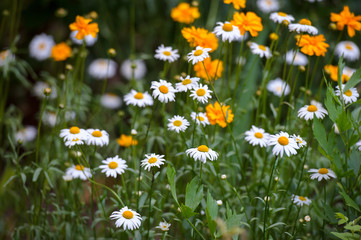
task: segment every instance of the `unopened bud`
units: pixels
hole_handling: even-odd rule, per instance
[[[299,220],[300,223],[303,223],[304,220],[301,218]]]
[[[197,1],[192,1],[191,5],[194,7],[198,7],[199,6],[199,2]]]
[[[5,9],[4,11],[3,9],[3,13],[2,11],[3,16],[9,16],[10,14],[9,10]]]
[[[119,117],[123,117],[125,115],[124,111],[118,111],[118,115]]]
[[[97,19],[98,17],[98,13],[96,11],[92,11],[88,14],[89,16],[89,17],[93,19]]]
[[[311,221],[311,217],[308,215],[307,214],[304,218],[304,219],[306,222],[310,222]]]
[[[45,96],[49,96],[51,94],[52,90],[51,88],[45,88],[43,92]]]
[[[306,70],[305,66],[300,66],[298,67],[299,71],[305,72],[304,71]]]
[[[334,23],[330,23],[329,26],[330,29],[333,30],[337,30],[337,25]]]
[[[220,206],[223,204],[222,200],[217,200],[217,205]]]
[[[283,25],[288,26],[289,25],[289,21],[285,20],[283,20],[282,23]]]
[[[66,64],[66,70],[71,71],[73,70],[73,66],[70,64]]]
[[[137,131],[134,129],[131,130],[131,135],[137,135]]]
[[[228,177],[224,174],[222,174],[221,177],[222,180],[224,180]]]
[[[107,52],[110,58],[111,57],[115,57],[116,55],[116,50],[113,48],[108,49],[108,52]]]
[[[264,199],[264,201],[270,201],[270,197],[269,196],[265,196]]]
[[[68,15],[66,14],[68,13],[66,9],[62,8],[60,8],[56,10],[55,15],[57,17],[62,18]]]
[[[57,106],[61,109],[64,109],[64,104],[60,103],[62,104],[60,104]]]
[[[306,90],[305,94],[311,96],[312,93],[311,90],[307,89],[309,90]]]
[[[305,164],[304,167],[305,171],[306,170],[310,167],[309,166]]]
[[[65,80],[66,77],[65,74],[59,74],[59,79],[61,80]]]
[[[279,39],[279,36],[275,33],[271,33],[269,36],[269,38],[273,41],[275,41]]]
[[[261,96],[262,93],[261,90],[257,90],[256,93],[257,96]]]

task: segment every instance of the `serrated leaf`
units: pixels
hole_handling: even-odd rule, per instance
[[[351,88],[356,86],[360,81],[361,83],[361,68],[360,68],[354,73],[353,74],[349,80],[346,84],[343,90],[346,91]]]
[[[333,122],[336,122],[336,120],[339,116],[341,113],[342,109],[336,106],[336,105],[331,94],[330,89],[326,92],[326,96],[325,105],[327,109],[328,113],[328,114],[330,118]]]
[[[36,169],[33,175],[32,181],[34,182],[38,179],[40,172],[41,174],[42,169],[42,167],[41,169],[40,167]]]
[[[184,217],[188,219],[189,218],[196,215],[195,211],[194,213],[192,209],[187,206],[183,204],[181,204],[180,209],[181,207],[181,212]]]
[[[320,120],[315,117],[313,119],[313,132],[315,137],[320,145],[325,151],[329,156],[330,154],[330,149],[332,149],[332,146],[329,145],[327,141],[327,138],[325,129]]]
[[[174,199],[179,206],[179,204],[177,198],[176,192],[175,181],[175,169],[171,166],[168,164],[167,169],[167,175],[169,186],[170,184],[171,193]]]
[[[199,182],[197,177],[194,177],[191,182],[187,184],[186,189],[185,201],[185,205],[192,209],[194,211],[201,201],[203,197],[203,185],[199,186]]]
[[[361,230],[361,226],[359,225],[354,225],[346,224],[348,225],[344,226],[345,229],[355,232],[360,232]]]
[[[342,195],[346,203],[346,205],[347,205],[351,207],[360,212],[360,208],[359,207],[346,193],[341,190],[339,193]]]
[[[348,130],[351,129],[352,125],[352,124],[349,119],[346,113],[347,112],[342,111],[342,112],[338,117],[336,120],[337,125],[339,128],[340,132],[343,132]]]

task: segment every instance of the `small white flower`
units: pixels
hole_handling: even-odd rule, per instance
[[[224,180],[228,177],[224,174],[222,174],[221,177],[222,180]]]
[[[110,109],[117,109],[121,106],[122,102],[121,98],[115,94],[111,93],[106,93],[101,96],[100,102],[103,107]]]
[[[146,154],[145,157],[146,157],[145,159],[141,161],[141,166],[144,166],[145,170],[151,171],[150,170],[151,168],[156,166],[156,167],[160,168],[161,164],[162,166],[166,160],[164,159],[164,155],[158,155],[153,153],[149,155]]]
[[[218,206],[221,206],[223,204],[222,200],[218,200],[216,201]]]
[[[306,105],[299,110],[298,113],[298,117],[302,118],[306,120],[312,120],[314,116],[314,115],[319,119],[323,119],[325,115],[329,115],[328,114],[327,110],[322,107],[322,104],[315,101],[311,101],[311,105]]]
[[[65,147],[66,146],[70,148],[76,145],[83,145],[84,143],[84,141],[77,138],[75,139],[66,141],[65,143]]]
[[[44,33],[35,36],[31,41],[29,45],[29,52],[30,56],[40,61],[44,60],[50,57],[52,48],[55,44],[53,37]]]
[[[208,119],[208,118],[205,113],[199,112],[198,111],[198,115],[196,112],[192,112],[191,114],[191,118],[199,125],[202,124],[203,126],[210,125],[210,123]]]
[[[297,143],[299,148],[301,148],[307,145],[307,142],[300,137],[299,135],[293,134],[292,137],[296,143]]]
[[[308,58],[303,54],[299,52],[296,52],[292,50],[291,50],[287,52],[285,56],[285,59],[288,65],[302,66],[306,66],[308,63]]]
[[[78,139],[80,140],[84,140],[86,141],[89,137],[89,135],[87,131],[83,129],[81,129],[75,126],[72,127],[68,129],[62,129],[59,136],[62,138],[64,138],[64,141],[69,141]]]
[[[22,141],[24,143],[33,141],[36,138],[37,134],[37,128],[33,126],[25,126],[24,128],[16,132],[15,139],[18,143],[18,141]]]
[[[95,38],[90,34],[86,35],[82,40],[77,39],[75,36],[76,36],[78,32],[77,30],[70,32],[70,37],[73,43],[77,44],[78,45],[82,45],[84,39],[86,46],[90,46],[94,45],[98,38],[98,33]]]
[[[137,135],[138,133],[136,129],[132,129],[131,131],[131,135]]]
[[[275,145],[272,150],[273,154],[276,156],[280,155],[281,158],[285,152],[288,157],[297,154],[297,149],[299,149],[299,147],[294,139],[289,137],[289,134],[281,131],[279,134],[274,135],[270,135],[268,144],[272,146],[273,145]]]
[[[153,56],[157,59],[164,61],[173,62],[179,59],[180,55],[178,54],[178,50],[176,49],[173,50],[172,47],[166,47],[162,44],[155,50],[156,54]]]
[[[92,177],[92,176],[91,172],[89,168],[86,168],[82,165],[74,165],[66,169],[65,175],[69,175],[73,178],[71,179],[77,179],[79,178],[83,180],[87,180],[87,179]]]
[[[286,96],[290,93],[290,88],[288,84],[286,82],[279,78],[276,78],[276,79],[269,81],[267,85],[267,90],[271,92],[275,95],[279,97],[281,97],[283,93],[285,97]]]
[[[170,102],[175,101],[175,94],[177,91],[173,88],[172,84],[164,80],[160,79],[160,81],[159,82],[155,81],[152,81],[151,85],[151,89],[153,89],[153,94],[152,94],[154,98],[159,98],[157,99],[161,102],[167,103]]]
[[[308,215],[307,214],[304,218],[304,219],[306,222],[310,222],[311,221],[311,217]]]
[[[194,101],[195,100],[204,104],[208,102],[208,98],[209,100],[211,97],[211,93],[214,93],[210,90],[209,90],[207,85],[204,85],[200,84],[196,86],[191,91],[190,97],[192,97]]]
[[[111,177],[115,178],[123,173],[124,173],[128,166],[127,167],[126,161],[116,155],[115,157],[111,158],[107,158],[107,159],[102,161],[102,163],[105,165],[100,165],[99,168],[103,170],[101,172],[106,174],[107,177]]]
[[[141,93],[143,92],[138,92],[132,89],[129,93],[124,96],[124,100],[127,105],[131,105],[141,107],[149,106],[153,105],[153,99],[149,93],[147,92]]]
[[[187,92],[189,90],[193,89],[194,86],[197,86],[198,82],[201,79],[197,77],[193,77],[191,78],[188,74],[185,78],[181,77],[180,78],[181,82],[175,84],[177,92]]]
[[[134,72],[134,79],[137,80],[144,78],[147,72],[147,68],[145,63],[144,61],[140,59],[136,59],[133,61],[132,62],[129,58],[122,63],[122,64],[120,68],[120,72],[128,81],[132,79],[132,76]]]
[[[110,219],[113,220],[117,220],[115,223],[116,227],[120,228],[122,225],[124,230],[134,230],[139,228],[141,224],[142,216],[141,218],[140,214],[133,210],[128,208],[127,205],[118,211],[115,211],[111,214]]]
[[[217,160],[219,154],[206,146],[207,145],[201,145],[196,148],[193,148],[186,150],[186,154],[193,158],[195,161],[199,160],[203,162],[204,163],[206,163],[206,160],[209,159],[210,161]]]
[[[295,20],[293,16],[291,15],[289,15],[283,12],[275,12],[271,14],[270,15],[270,19],[274,22],[280,24],[282,24],[285,20],[288,24]]]
[[[252,125],[252,128],[248,131],[245,132],[246,138],[245,136],[245,140],[249,142],[252,146],[258,145],[261,147],[266,147],[268,144],[268,139],[270,135],[267,133],[265,133],[265,130],[261,128],[258,128]]]
[[[158,226],[154,228],[157,228],[163,231],[169,231],[169,226],[170,228],[171,224],[166,222],[160,222]]]
[[[215,33],[217,37],[221,37],[223,42],[227,42],[226,41],[230,42],[240,40],[242,37],[241,32],[240,34],[239,28],[233,25],[229,22],[221,23],[223,22],[217,22],[217,25],[219,25],[215,27],[213,33]]]
[[[302,196],[294,195],[292,195],[292,199],[293,203],[299,206],[303,206],[304,204],[309,205],[311,204],[311,200],[306,197]]]
[[[345,104],[356,102],[358,97],[359,97],[359,93],[358,93],[356,88],[351,88],[344,92],[343,91],[342,97],[344,101]],[[336,90],[335,92],[336,96],[340,96],[341,94],[341,90],[340,92],[339,86],[336,86]],[[344,84],[341,84],[341,89],[343,90],[345,86]]]
[[[170,119],[168,119],[168,130],[175,131],[178,133],[181,131],[182,132],[183,132],[187,129],[190,124],[184,117],[177,115]]]
[[[105,130],[93,129],[87,129],[88,134],[87,144],[90,145],[102,146],[110,144],[109,143],[109,135]]]
[[[264,13],[268,13],[279,10],[279,4],[278,0],[257,0],[257,7]]]
[[[297,23],[289,24],[288,27],[290,32],[294,32],[294,31],[298,33],[306,33],[314,35],[318,34],[318,29],[312,26],[311,25],[311,21],[307,19],[302,19]]]
[[[270,47],[263,46],[265,45],[260,45],[256,43],[252,42],[250,45],[250,48],[253,54],[255,54],[261,57],[261,58],[265,57],[266,58],[271,58],[272,56],[272,54],[269,48]]]
[[[340,41],[336,46],[335,51],[335,55],[339,57],[341,57],[343,54],[344,59],[351,61],[354,61],[359,59],[360,55],[360,50],[359,48],[354,42],[350,41]]]
[[[88,70],[89,75],[94,78],[100,80],[102,80],[114,77],[116,73],[116,70],[117,66],[116,62],[110,59],[96,59],[89,65]]]
[[[316,180],[321,181],[323,179],[328,180],[332,178],[336,178],[336,174],[330,169],[325,168],[322,168],[318,169],[311,169],[307,172],[313,173],[310,176],[311,179],[318,179]]]
[[[359,141],[355,144],[358,149],[358,151],[361,151],[361,140]]]
[[[192,50],[192,52],[187,54],[188,62],[192,61],[192,64],[195,65],[196,63],[204,61],[204,59],[209,58],[209,53],[207,53],[213,49],[209,48],[205,48],[198,46],[197,46],[195,50]]]

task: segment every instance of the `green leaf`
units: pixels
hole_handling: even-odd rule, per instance
[[[38,177],[42,170],[42,168],[38,167],[35,171],[33,175],[32,181],[35,182],[38,178]]]
[[[324,207],[326,217],[328,218],[331,223],[336,223],[335,214],[332,208],[328,205],[324,203],[322,203],[323,205],[323,209]]]
[[[189,218],[196,215],[195,211],[194,213],[193,211],[190,207],[186,206],[183,204],[182,203],[180,207],[181,209],[182,215],[186,218],[188,219]]]
[[[341,86],[342,82],[343,68],[344,70],[345,64],[343,60],[343,56],[341,56],[338,63],[338,70],[337,75],[338,85]]]
[[[360,212],[361,212],[359,206],[353,201],[351,197],[349,197],[343,189],[340,183],[337,183],[338,187],[339,185],[340,190],[339,192],[343,197],[346,203],[346,205],[350,206],[351,207]]]
[[[346,113],[347,112],[342,111],[342,112],[338,117],[336,120],[337,125],[339,128],[340,132],[343,132],[348,130],[351,129],[352,125],[352,124],[349,119],[349,118]]]
[[[215,221],[216,216],[217,218],[218,212],[218,206],[216,200],[214,200],[208,190],[207,197],[207,204],[206,213],[207,223],[211,234],[213,237],[216,230],[217,224]]]
[[[346,91],[350,88],[351,88],[355,86],[360,82],[361,82],[361,68],[360,68],[354,73],[353,74],[349,80],[346,84],[343,90]]]
[[[339,212],[335,214],[335,218],[340,219],[338,222],[338,225],[344,224],[344,223],[348,222],[349,219],[343,214]]]
[[[356,236],[358,235],[354,235],[351,233],[346,233],[330,232],[334,235],[339,238],[343,240],[353,240],[360,239]]]
[[[330,91],[333,91],[329,89],[326,93],[326,97],[325,104],[326,108],[327,108],[330,119],[334,122],[336,122],[336,118],[337,120],[338,118],[342,111],[343,110],[335,105],[337,104],[335,104],[332,96]]]
[[[54,188],[49,176],[47,172],[45,171],[44,170],[44,174],[51,188]]]
[[[195,210],[201,201],[203,197],[203,185],[199,186],[199,182],[197,177],[194,177],[191,182],[187,184],[186,190],[185,201],[185,205],[189,207],[193,210]]]
[[[171,193],[174,199],[178,205],[179,206],[178,200],[177,199],[175,183],[175,169],[171,166],[168,164],[167,169],[167,175],[169,186],[170,184]]]
[[[344,226],[344,228],[353,232],[360,232],[361,230],[361,226],[359,225],[354,225],[346,224],[348,225]]]
[[[328,144],[327,139],[326,132],[324,127],[320,121],[320,120],[315,117],[313,119],[313,132],[315,137],[320,145],[325,151],[329,156],[330,154],[332,148],[333,147]]]
[[[234,227],[240,226],[242,219],[243,215],[238,215],[237,214],[230,216],[226,221],[227,229],[232,229]]]
[[[282,222],[278,222],[276,223],[275,223],[267,227],[266,230],[279,226],[284,225],[288,225]]]

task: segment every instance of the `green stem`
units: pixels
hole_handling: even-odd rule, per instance
[[[38,123],[37,136],[36,150],[36,154],[35,161],[37,165],[38,162],[39,151],[40,143],[40,130],[42,122],[43,115],[46,107],[46,102],[47,104],[48,97],[46,96],[44,100],[40,115],[40,118]]]
[[[188,218],[186,218],[187,221],[196,232],[203,240],[206,240],[204,237],[193,224],[192,224]]]
[[[148,229],[147,234],[149,240],[150,238],[150,234],[149,236],[151,226],[150,222],[151,210],[151,202],[153,190],[154,178],[154,171],[152,168],[152,176],[151,185],[149,193],[149,197],[148,208],[149,206],[148,211],[149,209],[148,214]]]

